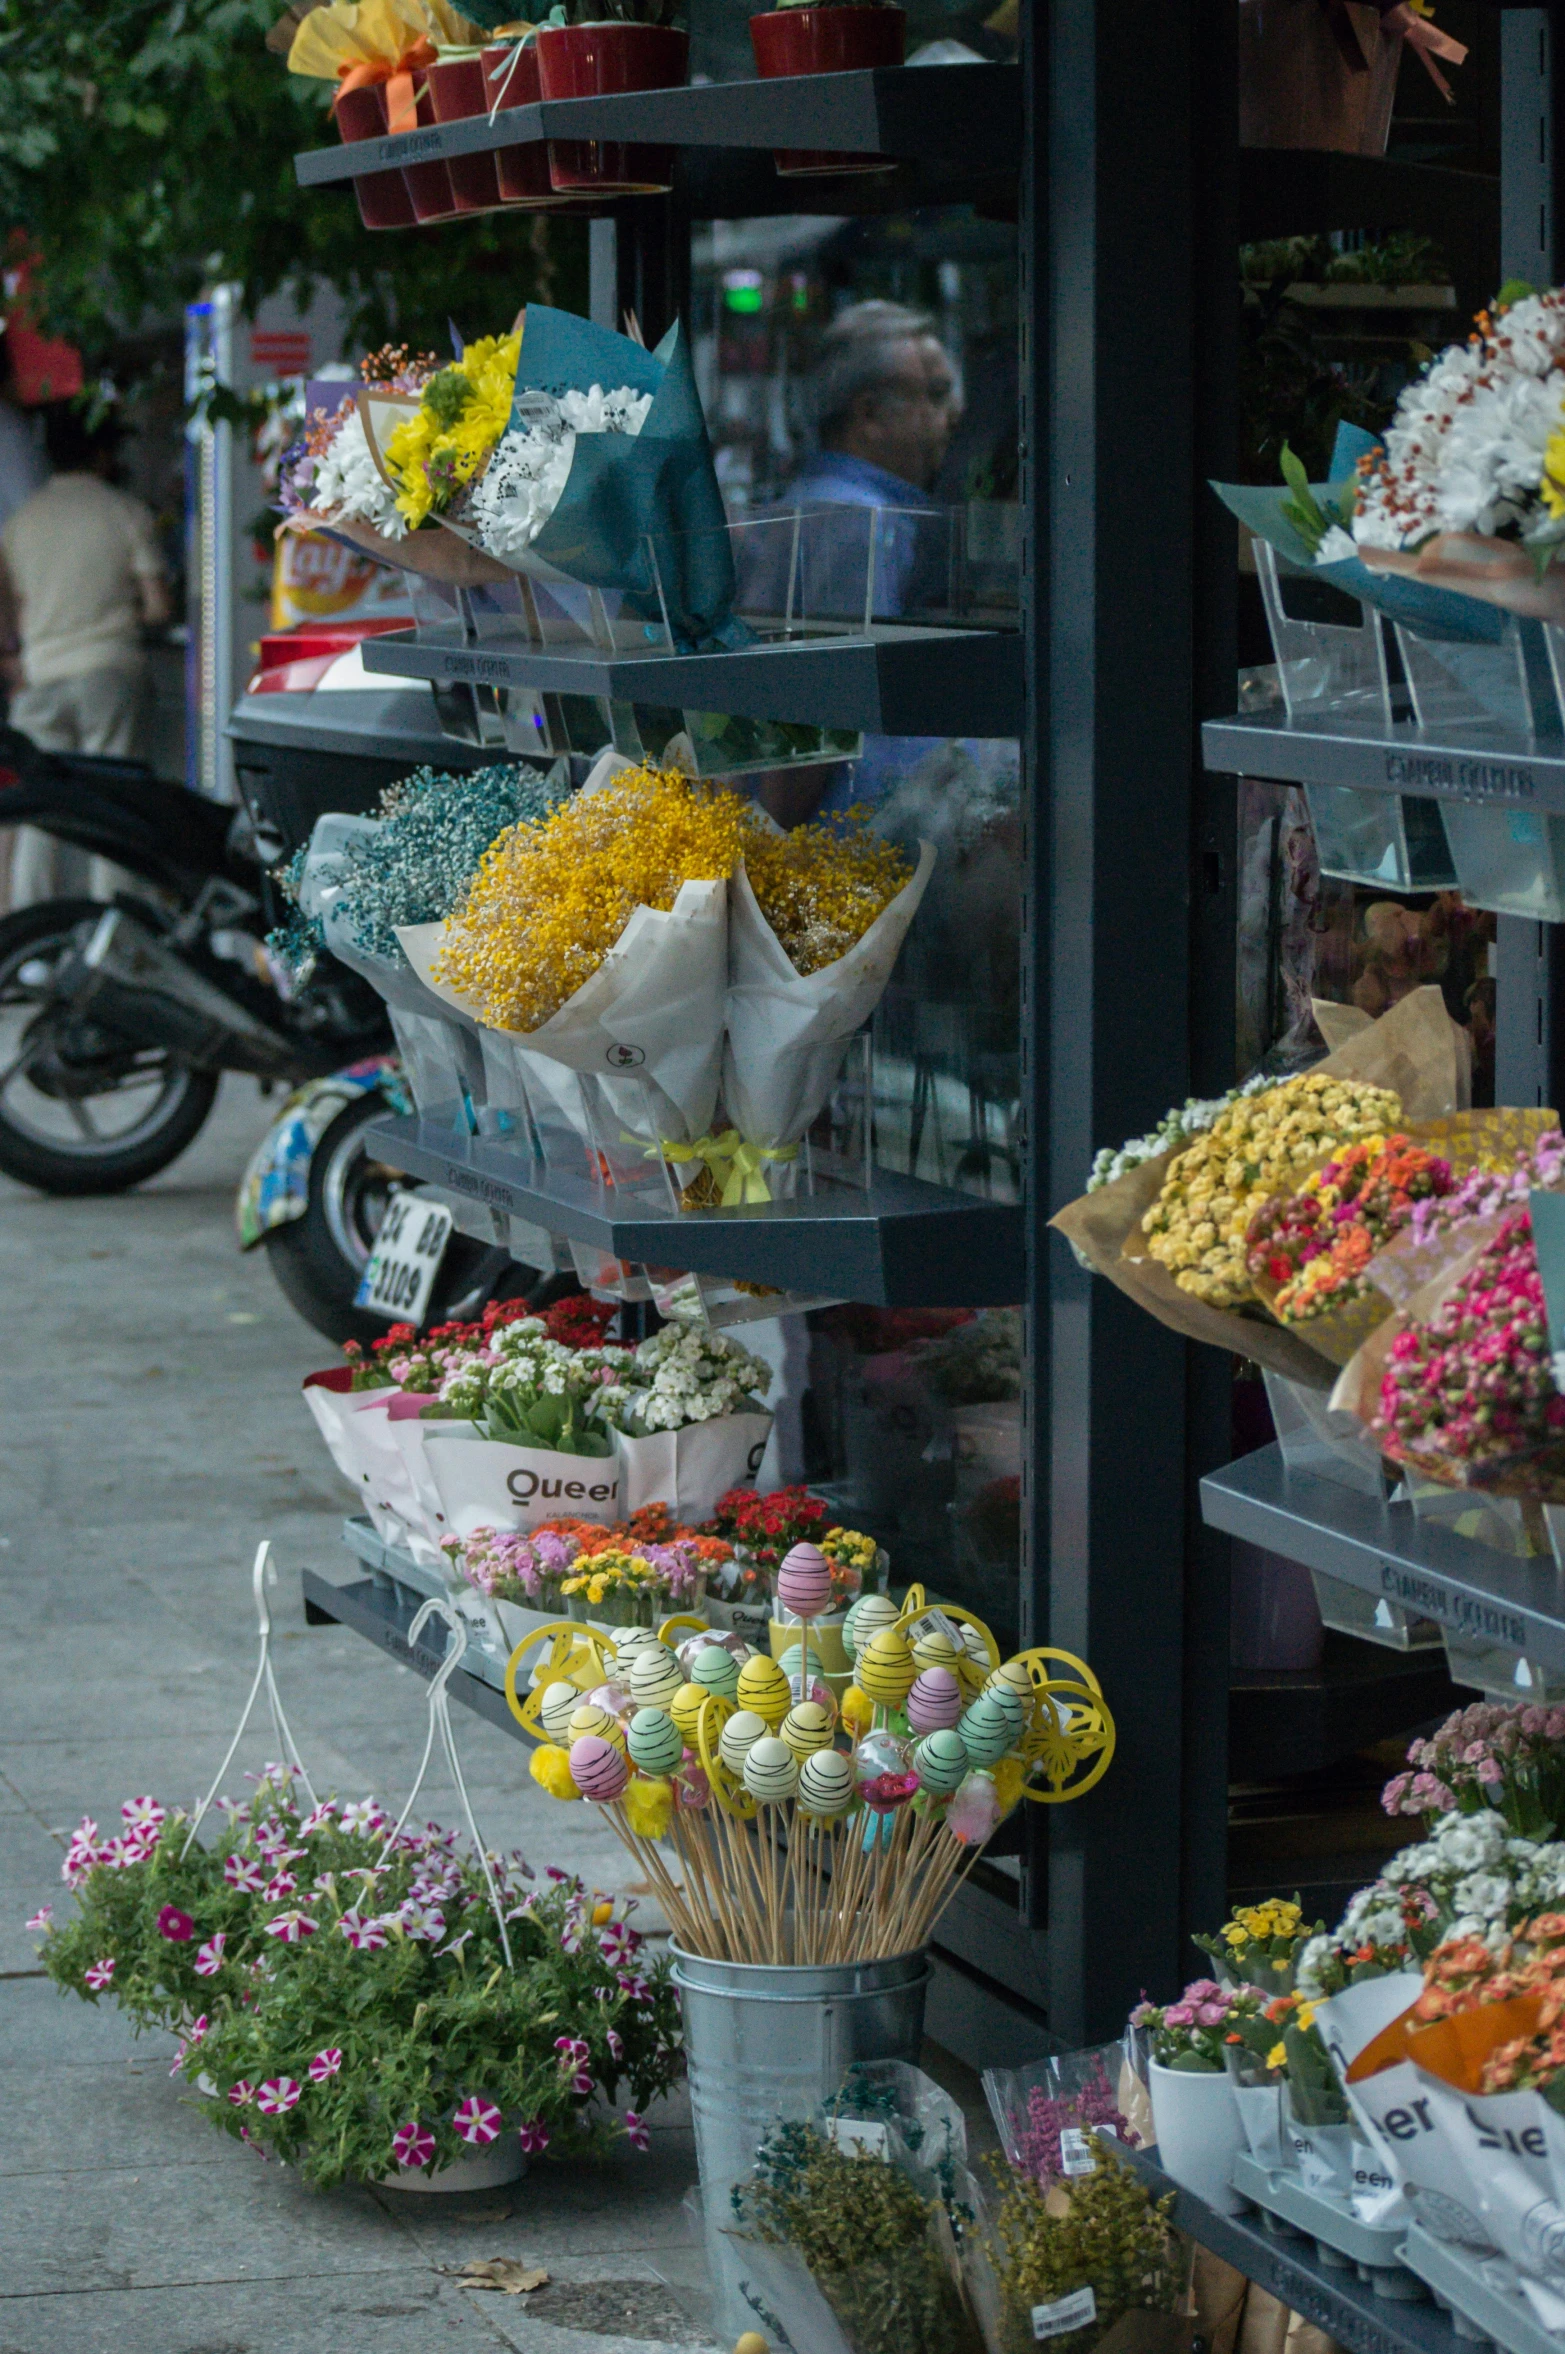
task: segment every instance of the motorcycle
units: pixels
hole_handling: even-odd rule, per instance
[[[143,762],[41,749],[15,730],[0,729],[0,828],[28,824],[125,871],[142,889],[45,901],[0,918],[0,1171],[43,1192],[64,1196],[118,1193],[156,1176],[192,1143],[210,1114],[224,1070],[301,1088],[256,1157],[252,1223],[293,1306],[331,1339],[368,1338],[386,1328],[352,1304],[375,1231],[391,1196],[410,1182],[375,1162],[360,1133],[377,1114],[402,1106],[382,1000],[362,978],[323,954],[305,985],[294,987],[268,954],[264,936],[283,912],[267,868],[279,853],[245,808],[233,810],[157,777]],[[484,1300],[512,1266],[507,1256],[453,1234],[430,1313],[436,1321]],[[272,1142],[287,1127],[295,1143]],[[297,1138],[312,1146],[301,1164]]]

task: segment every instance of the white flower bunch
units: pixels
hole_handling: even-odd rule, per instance
[[[718,1331],[670,1324],[641,1344],[618,1378],[602,1388],[594,1410],[630,1435],[648,1435],[759,1408],[772,1380],[772,1368]]]
[[[1167,1150],[1183,1145],[1213,1125],[1221,1112],[1240,1099],[1280,1084],[1275,1075],[1256,1074],[1219,1099],[1188,1098],[1183,1105],[1169,1111],[1151,1132],[1131,1140],[1118,1149],[1102,1147],[1095,1156],[1085,1190],[1097,1190]]]
[[[1404,390],[1385,438],[1385,458],[1361,481],[1351,532],[1355,545],[1394,549],[1416,546],[1434,533],[1450,531],[1528,540],[1555,534],[1541,495],[1548,444],[1565,427],[1565,289],[1527,297],[1497,315],[1484,334],[1439,353],[1422,376]],[[1328,562],[1347,552],[1330,532],[1317,553],[1317,562]]]
[[[639,434],[652,404],[652,396],[621,387],[606,391],[596,383],[586,391],[568,390],[557,399],[538,391],[521,397],[525,422],[506,431],[470,497],[466,516],[476,528],[482,548],[504,561],[513,560],[532,544],[554,512],[570,473],[578,434]]]
[[[330,521],[362,520],[388,539],[397,541],[406,536],[408,524],[396,507],[394,490],[382,475],[372,455],[359,409],[350,407],[323,455],[317,460],[311,497],[314,510]]]

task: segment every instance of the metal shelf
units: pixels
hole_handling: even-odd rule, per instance
[[[411,1667],[425,1682],[431,1679],[446,1655],[446,1643],[422,1637],[416,1647],[408,1642],[408,1631],[424,1597],[396,1590],[374,1575],[342,1584],[306,1567],[300,1574],[307,1625],[339,1624],[369,1640],[403,1666]],[[503,1691],[458,1666],[447,1683],[449,1695],[517,1739],[526,1738],[510,1711]]]
[[[1156,2198],[1175,2192],[1174,2225],[1356,2354],[1471,2354],[1471,2338],[1433,2304],[1386,2299],[1341,2266],[1323,2264],[1312,2241],[1281,2236],[1250,2216],[1222,2216],[1196,2196],[1177,2186],[1159,2168],[1154,2150],[1126,2150],[1127,2161]]]
[[[609,1211],[603,1187],[532,1160],[515,1141],[464,1134],[436,1120],[411,1117],[380,1120],[365,1130],[366,1149],[391,1166],[524,1221],[634,1263],[687,1269],[877,1306],[1012,1305],[1022,1295],[1023,1223],[1020,1205],[994,1203],[881,1170],[869,1190],[832,1184],[808,1198],[674,1214],[639,1202],[623,1211]]]
[[[1202,1515],[1207,1524],[1431,1619],[1463,1646],[1480,1645],[1565,1669],[1565,1584],[1550,1560],[1511,1558],[1416,1518],[1409,1504],[1385,1503],[1330,1481],[1288,1471],[1275,1444],[1251,1454],[1201,1481]]]
[[[438,126],[310,151],[295,157],[297,181],[307,187],[335,184],[404,164],[475,154],[550,139],[635,141],[696,148],[874,153],[992,176],[1017,173],[1021,152],[1021,79],[1014,63],[906,67],[670,88],[534,104]]]
[[[1211,719],[1202,726],[1203,762],[1208,771],[1308,784],[1335,785],[1436,799],[1455,799],[1565,813],[1565,739],[1511,734],[1502,729],[1425,731],[1410,723],[1359,725],[1339,718],[1291,721],[1280,714]]]
[[[766,719],[797,720],[885,735],[1015,736],[1021,727],[1022,703],[1020,637],[1012,632],[927,628],[886,623],[863,635],[845,634],[758,645],[731,652],[678,655],[667,652],[610,656],[589,645],[539,648],[493,642],[452,645],[418,643],[411,633],[388,633],[364,644],[365,669],[380,674],[664,705]]]

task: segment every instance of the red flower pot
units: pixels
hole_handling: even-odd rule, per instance
[[[536,42],[542,99],[555,100],[679,86],[689,78],[689,35],[674,27],[616,23],[541,28]],[[612,196],[667,192],[673,184],[673,147],[593,140],[549,142],[549,167],[554,191]]]
[[[403,174],[417,223],[427,225],[457,217],[460,211],[448,166],[444,159],[403,165]],[[431,67],[415,74],[417,120],[419,127],[433,127],[436,119],[430,84]]]
[[[504,43],[485,48],[482,57],[486,112],[505,111],[540,101],[539,67],[536,44],[514,45]],[[542,142],[503,147],[494,153],[499,189],[503,203],[540,205],[549,203],[552,195],[548,150]]]
[[[436,122],[448,123],[484,115],[488,110],[483,67],[479,57],[444,60],[427,69],[429,92]],[[465,214],[497,209],[501,201],[494,156],[490,152],[446,159],[446,168],[458,211]]]
[[[903,8],[892,6],[784,7],[749,19],[752,45],[760,78],[776,78],[900,66],[905,55],[906,17]],[[879,172],[893,168],[892,160],[883,156],[822,151],[774,151],[774,163],[779,176],[791,176]]]
[[[415,215],[400,171],[389,170],[360,177],[353,184],[363,224],[370,231],[413,226]],[[375,84],[338,91],[332,108],[341,138],[345,144],[383,135],[387,127],[383,86]]]

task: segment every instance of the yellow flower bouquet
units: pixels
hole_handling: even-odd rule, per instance
[[[705,1136],[715,1113],[722,1048],[729,880],[740,860],[747,806],[735,792],[693,783],[680,773],[624,766],[609,774],[612,754],[579,793],[541,822],[511,827],[486,852],[464,903],[444,924],[407,928],[398,935],[415,969],[436,992],[505,1038],[526,1101],[549,1126],[561,1117],[611,1164],[643,1167],[646,1155]]]
[[[745,862],[732,890],[723,1092],[728,1117],[749,1147],[787,1154],[806,1133],[831,1095],[848,1041],[878,1005],[934,867],[935,848],[921,841],[916,867],[897,846],[872,833],[861,810],[784,832],[754,818],[746,837]]]

